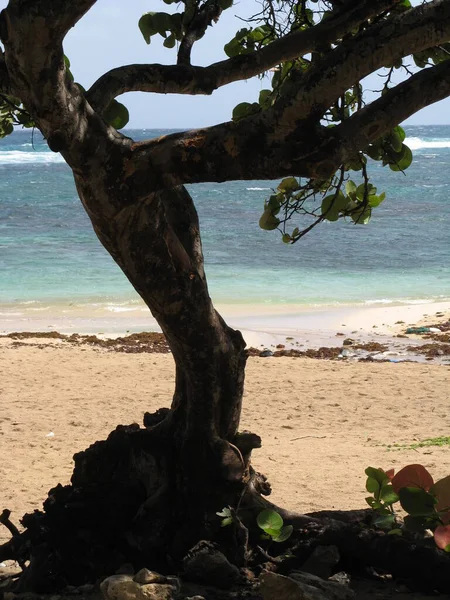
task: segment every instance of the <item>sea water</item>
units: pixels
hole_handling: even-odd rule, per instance
[[[350,222],[323,223],[294,245],[284,245],[278,232],[263,231],[257,226],[265,201],[277,182],[245,181],[188,185],[199,213],[208,280],[213,301],[220,304],[243,304],[269,310],[289,305],[312,307],[391,303],[395,302],[414,303],[450,299],[450,126],[406,127],[407,142],[414,152],[414,164],[404,173],[395,173],[374,163],[369,166],[374,185],[387,194],[385,202],[375,211],[368,226],[356,226]],[[77,196],[71,172],[59,154],[52,153],[37,132],[19,131],[0,141],[0,313],[14,315],[56,307],[77,308],[86,312],[94,308],[112,312],[126,312],[140,306],[140,299],[119,268],[98,241]],[[169,133],[161,130],[129,130],[124,133],[139,140]]]

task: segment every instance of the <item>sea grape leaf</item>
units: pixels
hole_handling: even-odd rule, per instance
[[[392,527],[395,522],[395,516],[392,514],[382,514],[384,515],[379,515],[373,520],[373,524],[377,527],[381,529],[391,529]]]
[[[381,489],[380,498],[385,504],[390,505],[398,501],[399,500],[399,496],[398,495],[394,490],[392,485],[390,484],[384,484]]]
[[[275,511],[266,509],[259,513],[257,517],[257,523],[259,527],[265,531],[270,530],[280,530],[283,526],[283,520],[281,516]]]
[[[436,545],[440,548],[446,552],[450,552],[450,525],[439,525],[434,531],[434,537]]]
[[[402,487],[399,492],[400,503],[402,507],[409,515],[418,517],[423,516],[428,516],[435,513],[435,505],[437,501],[436,498],[423,489],[416,487]]]
[[[433,478],[426,468],[419,464],[412,464],[404,467],[393,477],[392,482],[394,491],[398,494],[401,488],[406,487],[414,487],[429,491],[433,484]]]
[[[293,531],[293,526],[291,525],[286,525],[288,526],[283,526],[279,531],[278,535],[273,537],[272,538],[273,541],[279,543],[286,541],[291,535]]]
[[[129,113],[127,108],[121,103],[114,99],[113,99],[103,113],[103,117],[106,122],[110,125],[116,129],[121,129],[126,126],[129,120]]]
[[[300,186],[299,185],[297,179],[294,177],[290,177],[283,179],[280,183],[277,188],[279,191],[284,193],[291,192],[298,190]]]
[[[437,499],[436,510],[441,511],[450,508],[450,475],[435,483],[430,489],[431,493],[436,496]]]

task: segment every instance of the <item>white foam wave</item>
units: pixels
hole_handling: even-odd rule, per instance
[[[426,140],[416,137],[409,137],[405,140],[405,144],[414,150],[425,148],[450,148],[450,140]]]
[[[245,189],[248,191],[266,191],[271,189],[272,188],[262,187],[250,187]]]
[[[383,299],[366,300],[365,303],[366,305],[381,304],[390,304],[394,302],[394,300],[387,298],[381,298]]]
[[[52,152],[18,151],[13,150],[11,151],[0,151],[0,165],[9,164],[30,164],[34,163],[45,164],[60,163],[64,162],[63,156]]]

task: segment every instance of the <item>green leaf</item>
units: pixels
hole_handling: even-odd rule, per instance
[[[298,182],[296,178],[294,177],[290,177],[283,179],[280,183],[277,188],[280,192],[285,193],[293,192],[299,189],[300,187]]]
[[[395,131],[397,130],[393,130],[387,137],[387,141],[392,147],[395,152],[400,152],[402,149],[402,143],[404,138],[402,139],[400,135]]]
[[[281,204],[280,200],[279,195],[271,195],[269,199],[265,206],[266,209],[270,209],[271,212],[274,216],[278,214],[280,210]]]
[[[226,517],[228,518],[224,518],[221,523],[221,527],[225,527],[233,523],[233,518],[231,517]]]
[[[323,198],[321,206],[321,210],[322,214],[327,220],[332,221],[337,221],[339,217],[339,213],[345,209],[348,203],[348,200],[340,190],[337,194],[332,194],[327,196]]]
[[[426,517],[420,516],[414,516],[408,515],[404,517],[404,525],[407,530],[413,532],[423,532],[428,526],[428,521]]]
[[[386,193],[384,192],[378,196],[374,195],[370,195],[368,198],[368,205],[372,208],[374,208],[378,206],[383,202],[386,197]]]
[[[150,12],[143,15],[140,19],[138,23],[139,28],[147,44],[151,44],[151,36],[156,34],[157,32],[154,26],[153,22],[153,18],[154,12]]]
[[[366,490],[370,493],[374,494],[377,498],[378,496],[381,488],[380,484],[376,479],[372,477],[368,477],[366,481]]]
[[[403,171],[407,169],[411,165],[413,158],[412,152],[409,147],[402,143],[402,148],[400,152],[396,153],[389,153],[389,166],[392,171]]]
[[[264,510],[258,514],[257,519],[257,523],[259,527],[265,531],[270,530],[280,530],[283,526],[283,520],[281,516],[275,511],[271,510]]]
[[[402,530],[399,528],[395,528],[389,531],[388,530],[388,535],[393,535],[402,536],[403,534]]]
[[[280,543],[286,541],[291,535],[293,531],[293,527],[292,525],[288,525],[281,528],[277,536],[273,536],[272,539],[275,542]]]
[[[175,46],[176,40],[175,36],[172,32],[165,40],[164,39],[163,46],[168,48],[172,48]]]
[[[381,489],[380,498],[386,505],[391,505],[396,502],[399,501],[399,497],[393,489],[392,484],[384,484]]]
[[[346,187],[345,187],[347,195],[352,195],[356,193],[357,187],[356,185],[352,180],[348,180],[346,183]]]
[[[233,0],[219,0],[219,6],[223,9],[221,10],[225,10],[229,8],[233,5]]]
[[[230,508],[226,507],[224,507],[221,512],[216,512],[216,515],[222,517],[230,517],[232,514]]]
[[[429,493],[422,489],[413,487],[404,487],[399,490],[399,497],[402,508],[410,515],[415,517],[426,516],[435,513],[435,505],[437,502],[436,498]]]
[[[350,215],[354,223],[360,225],[365,225],[369,223],[371,216],[371,208],[369,207],[364,210],[362,210],[355,212]]]
[[[232,116],[232,120],[236,122],[246,117],[256,113],[261,109],[258,103],[252,103],[244,102],[239,104],[233,109]]]
[[[261,108],[266,109],[270,107],[272,103],[271,100],[272,91],[267,89],[264,89],[260,91],[258,102],[261,107]]]
[[[266,209],[260,218],[259,223],[259,227],[264,230],[270,231],[276,229],[281,221],[277,217],[273,215],[271,209]]]
[[[282,235],[282,241],[287,244],[289,244],[292,240],[291,235],[290,235],[286,233]]]
[[[102,115],[104,120],[110,125],[116,129],[121,129],[126,126],[129,120],[129,113],[127,109],[124,105],[113,99],[110,103],[107,108]]]
[[[385,514],[377,516],[373,521],[373,524],[377,527],[381,529],[391,529],[393,525],[395,522],[395,516],[392,514]]]

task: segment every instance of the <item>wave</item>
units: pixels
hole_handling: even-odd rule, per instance
[[[425,148],[450,148],[450,140],[431,140],[423,139],[415,137],[408,137],[405,141],[406,145],[410,147],[413,151],[414,150]]]
[[[248,191],[264,191],[269,190],[272,188],[264,187],[249,187],[245,189]]]
[[[37,151],[20,151],[13,150],[9,151],[0,151],[0,165],[11,164],[31,164],[35,163],[40,164],[44,164],[63,163],[64,161],[63,157],[59,154],[48,151],[41,152]]]

